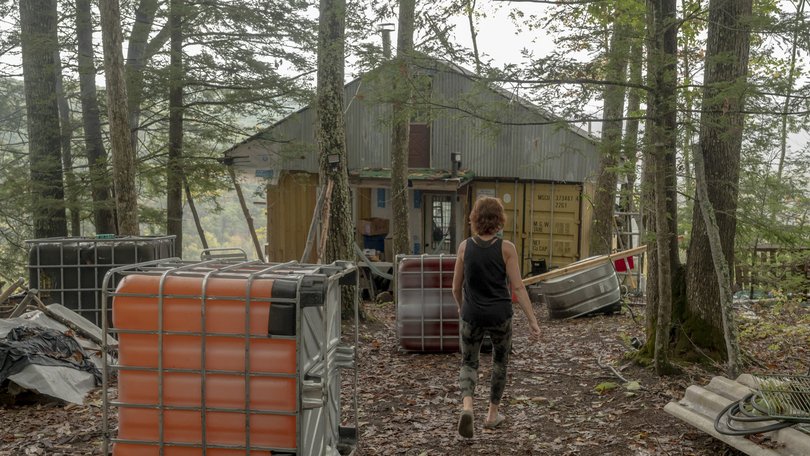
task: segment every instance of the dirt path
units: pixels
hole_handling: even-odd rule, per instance
[[[652,373],[623,361],[631,336],[643,337],[643,329],[628,315],[602,316],[571,321],[549,321],[541,308],[537,308],[544,334],[538,343],[529,343],[528,328],[522,314],[516,314],[514,348],[510,363],[508,384],[502,407],[507,420],[503,428],[493,431],[482,429],[489,384],[491,357],[482,353],[480,379],[476,394],[476,416],[475,437],[469,440],[459,437],[455,430],[460,404],[457,377],[460,354],[412,354],[399,350],[396,338],[393,304],[367,306],[375,322],[361,325],[360,398],[361,455],[521,454],[552,455],[736,455],[735,451],[664,413],[662,408],[671,398],[680,398],[688,384],[707,382],[711,375],[696,370],[690,374],[661,380]],[[610,382],[623,383],[599,362],[616,366],[627,380],[640,382],[641,390],[629,391],[622,386],[600,393],[595,387]]]

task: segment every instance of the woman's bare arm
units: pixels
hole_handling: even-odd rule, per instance
[[[463,295],[463,286],[464,274],[463,259],[467,240],[460,243],[458,248],[454,271],[452,290],[453,295],[459,311],[459,315],[461,315],[461,310]]]
[[[525,286],[523,283],[520,273],[517,251],[513,243],[509,241],[503,241],[503,252],[508,280],[513,291],[517,296],[519,305],[529,321],[531,333],[533,337],[539,337],[540,333],[539,325],[533,309]]]

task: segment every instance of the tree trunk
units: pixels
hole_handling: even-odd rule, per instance
[[[57,67],[53,57],[58,53],[56,0],[19,0],[21,41],[28,133],[29,160],[30,164],[34,236],[38,238],[61,236],[67,236],[67,229],[62,166],[60,154],[60,127],[56,93]]]
[[[614,220],[618,177],[616,168],[621,150],[622,120],[609,120],[621,118],[624,112],[625,88],[621,83],[625,83],[628,58],[628,29],[621,19],[614,20],[608,56],[606,80],[619,82],[619,84],[605,86],[603,112],[606,119],[603,123],[600,145],[600,167],[596,187],[593,222],[589,251],[591,255],[603,255],[611,252],[614,229]],[[615,17],[622,17],[617,9]]]
[[[80,207],[78,201],[79,189],[77,183],[76,176],[73,170],[72,143],[73,124],[71,117],[70,106],[66,95],[64,91],[62,71],[60,56],[58,50],[54,56],[54,62],[56,69],[56,88],[57,104],[59,112],[60,124],[60,139],[63,171],[65,179],[65,192],[66,206],[69,210],[70,214],[70,230],[71,236],[80,236],[81,232],[81,226]]]
[[[709,5],[709,21],[704,79],[703,105],[701,114],[699,147],[694,154],[701,154],[704,162],[709,201],[715,212],[724,256],[729,265],[734,265],[734,248],[743,122],[744,97],[749,55],[749,21],[752,11],[752,0],[712,0]],[[690,337],[699,347],[723,353],[723,329],[718,282],[706,227],[699,207],[695,205],[688,256],[687,279],[688,317],[692,322],[683,329],[695,332],[701,337]]]
[[[127,97],[122,48],[122,36],[120,20],[120,12],[118,0],[104,0],[99,3],[100,7],[107,93],[108,114],[110,126],[110,135],[113,164],[113,175],[119,232],[123,235],[139,235],[137,191],[135,185],[135,155],[130,140],[131,139],[128,118]]]
[[[631,231],[634,221],[641,230],[642,226],[642,218],[631,215],[636,211],[637,207],[635,200],[637,175],[636,168],[638,162],[639,136],[640,121],[636,119],[627,120],[623,141],[622,156],[624,162],[622,167],[626,177],[626,181],[621,187],[620,202],[619,206],[622,211],[628,213],[624,220],[625,231]],[[641,85],[643,83],[642,76],[642,55],[643,47],[640,40],[633,43],[630,50],[629,79],[631,84]],[[640,109],[641,95],[641,90],[636,88],[629,89],[627,104],[627,111],[628,117],[637,116]],[[632,242],[632,235],[625,235],[624,247],[630,247]]]
[[[182,161],[183,137],[183,71],[182,40],[183,0],[171,0],[169,17],[171,33],[170,44],[169,109],[169,141],[167,170],[167,218],[166,231],[168,235],[174,235],[176,240],[176,255],[182,258],[183,234],[183,177],[184,169]]]
[[[332,192],[329,204],[331,208],[328,222],[328,233],[325,256],[325,262],[329,263],[338,260],[354,260],[354,252],[353,248],[355,227],[352,217],[352,206],[349,189],[344,106],[344,59],[346,7],[346,0],[320,0],[320,10],[318,40],[317,99],[317,137],[320,161],[320,183],[323,188],[327,188],[328,181],[332,183]],[[342,287],[342,300],[344,314],[352,310],[355,291],[353,287]]]
[[[408,160],[411,112],[410,103],[412,96],[411,70],[410,59],[413,49],[413,40],[415,5],[415,0],[400,0],[397,40],[397,56],[394,65],[395,73],[392,80],[393,92],[395,101],[392,105],[392,129],[391,162],[392,174],[391,178],[393,225],[392,246],[394,250],[393,255],[410,253],[408,175]]]
[[[100,234],[113,234],[117,232],[110,191],[111,186],[107,164],[107,154],[104,147],[101,131],[101,125],[95,81],[96,75],[92,37],[93,29],[91,11],[91,0],[76,0],[76,18],[78,57],[78,69],[80,81],[80,86],[85,149],[89,167],[89,175],[93,205],[93,216],[96,232]]]
[[[253,221],[253,219],[235,172],[233,165],[228,165],[228,170],[234,186],[244,216],[257,254],[257,258],[258,258],[264,261],[265,257],[263,249],[258,239]]]
[[[183,180],[184,190],[195,225],[197,231],[202,245],[203,249],[208,249],[209,247],[205,233],[201,223],[199,215],[185,174],[183,174],[182,178]]]
[[[135,20],[129,37],[127,51],[126,66],[128,104],[132,149],[137,152],[138,134],[140,118],[140,106],[143,93],[143,72],[145,67],[147,42],[153,26],[154,16],[158,6],[158,0],[141,0],[135,12]]]
[[[657,306],[654,345],[654,363],[657,374],[662,375],[671,371],[668,355],[670,338],[673,297],[672,288],[674,272],[678,266],[676,234],[677,209],[675,188],[675,164],[676,138],[677,26],[675,19],[676,0],[648,0],[648,6],[653,19],[650,34],[652,81],[653,114],[650,137],[655,166],[655,217],[657,265],[650,263],[657,271]]]
[[[800,0],[797,8],[795,28],[793,33],[787,79],[786,95],[783,105],[780,136],[780,156],[778,164],[777,182],[781,182],[784,170],[787,147],[788,125],[788,118],[792,94],[795,89],[796,67],[797,54],[799,43],[799,34],[802,29],[804,11],[806,3],[806,0]]]
[[[475,61],[476,75],[481,75],[482,68],[478,46],[477,40],[478,34],[475,27],[475,16],[476,0],[467,0],[467,4],[465,6],[468,22],[473,49],[473,54]]]
[[[645,309],[647,342],[645,350],[652,357],[656,331],[658,308],[658,259],[656,241],[654,235],[656,231],[655,207],[655,165],[652,145],[654,140],[653,123],[650,119],[655,118],[655,95],[654,91],[648,91],[646,99],[647,108],[646,113],[648,119],[645,126],[642,150],[642,179],[640,187],[640,209],[644,234],[644,243],[648,246],[647,253],[647,277],[645,293],[646,303]],[[652,12],[647,13],[647,28],[648,42],[646,46],[646,59],[648,63],[646,77],[649,84],[655,80],[655,69],[653,62],[654,49],[653,45],[652,32],[654,25]]]
[[[716,279],[719,286],[718,292],[721,300],[719,304],[721,312],[724,339],[728,356],[728,366],[727,375],[734,380],[740,373],[739,356],[740,351],[738,342],[737,331],[733,310],[729,266],[723,253],[719,230],[716,220],[716,216],[709,197],[702,154],[697,153],[693,155],[695,159],[696,189],[696,195],[702,217],[705,224],[710,247],[710,251],[714,265]]]
[[[692,207],[690,199],[694,194],[693,172],[691,168],[691,157],[695,133],[695,124],[693,111],[696,97],[691,88],[686,88],[683,92],[684,113],[681,130],[682,142],[681,150],[683,167],[683,174],[682,178],[684,193],[687,199],[687,211]],[[694,84],[692,77],[693,65],[690,45],[697,41],[697,36],[684,35],[682,39],[683,44],[681,69],[682,73],[682,84]],[[698,9],[700,0],[684,0],[682,7],[684,11],[692,11]]]

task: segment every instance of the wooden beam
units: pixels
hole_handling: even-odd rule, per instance
[[[317,264],[321,264],[325,255],[326,245],[327,240],[331,214],[331,201],[334,185],[334,181],[330,178],[328,178],[327,186],[325,192],[324,202],[321,217],[321,228],[318,251],[317,252]]]
[[[607,255],[598,256],[581,261],[565,267],[556,269],[543,274],[529,277],[523,280],[524,285],[528,286],[533,284],[554,278],[575,272],[591,268],[617,259],[624,258],[646,252],[647,246],[643,245],[641,246]]]
[[[259,259],[263,261],[265,260],[264,252],[259,241],[254,227],[253,220],[245,200],[241,187],[238,182],[233,165],[227,166],[227,167],[236,191],[244,215]]]

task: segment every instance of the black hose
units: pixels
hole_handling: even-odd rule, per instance
[[[753,399],[755,393],[750,393],[740,400],[732,403],[725,407],[716,417],[714,423],[714,427],[717,432],[727,435],[742,436],[761,433],[770,432],[790,427],[802,421],[797,419],[796,421],[782,418],[775,418],[767,414],[759,415],[747,412],[745,407],[762,412]],[[778,421],[775,423],[754,428],[743,428],[735,426],[732,422],[750,423],[772,421]]]

